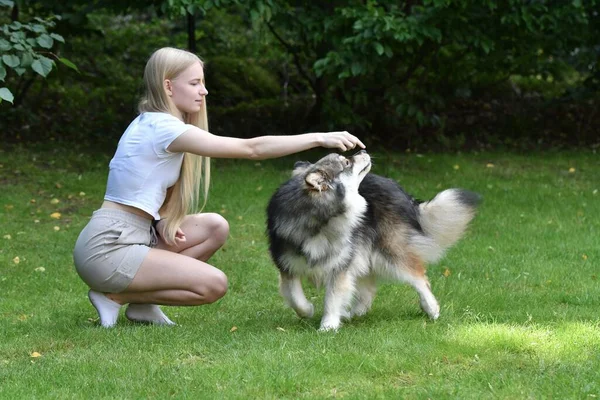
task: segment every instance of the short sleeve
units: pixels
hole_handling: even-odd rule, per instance
[[[154,150],[158,156],[165,156],[171,154],[167,149],[170,144],[181,134],[194,127],[193,125],[187,124],[175,117],[169,114],[162,114],[154,123],[154,133],[153,144]]]

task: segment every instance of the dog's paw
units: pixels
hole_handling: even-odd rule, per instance
[[[341,322],[339,318],[337,319],[324,319],[321,323],[319,330],[321,332],[333,331],[337,331],[341,325]]]
[[[300,307],[296,308],[295,310],[298,316],[302,318],[312,318],[314,314],[314,305],[311,303],[307,303],[304,307],[300,308]]]
[[[425,301],[421,301],[420,305],[421,305],[422,310],[428,315],[430,319],[435,320],[439,319],[440,309],[439,304],[435,301],[431,301],[429,302]]]
[[[370,310],[369,306],[363,305],[364,304],[359,304],[355,306],[354,306],[350,312],[350,316],[353,317],[360,317],[365,315]]]
[[[342,312],[341,319],[345,321],[349,321],[353,318],[354,314],[352,311],[346,310]]]

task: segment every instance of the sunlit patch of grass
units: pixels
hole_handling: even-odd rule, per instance
[[[448,340],[452,343],[467,347],[471,346],[480,349],[486,353],[492,353],[500,352],[531,355],[540,360],[551,363],[559,362],[576,364],[585,362],[598,357],[596,353],[600,346],[600,324],[590,322],[562,322],[551,326],[531,324],[522,325],[495,323],[470,323],[465,325],[453,327],[450,331]]]

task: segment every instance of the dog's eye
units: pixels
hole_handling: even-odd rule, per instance
[[[343,161],[345,167],[349,167],[351,165],[351,161],[349,159],[345,159],[344,162]]]

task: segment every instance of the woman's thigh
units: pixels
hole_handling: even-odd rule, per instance
[[[206,263],[187,256],[164,250],[153,248],[147,254],[131,283],[123,292],[148,292],[164,290],[185,290],[201,294],[210,292],[227,290],[227,278],[222,271]]]

